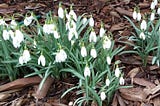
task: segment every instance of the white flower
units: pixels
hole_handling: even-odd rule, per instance
[[[60,5],[58,9],[58,15],[62,20],[64,17],[64,11],[61,5]]]
[[[160,6],[157,11],[157,14],[160,15]]]
[[[32,15],[28,17],[25,17],[24,21],[24,25],[28,26],[28,24],[29,26],[34,18]]]
[[[67,55],[65,51],[62,49],[60,51],[56,53],[55,60],[55,61],[59,63],[63,62],[67,59]]]
[[[20,47],[20,43],[18,38],[17,37],[13,37],[12,40],[13,45],[15,48],[19,48]]]
[[[84,45],[83,47],[82,45],[81,50],[81,55],[82,57],[86,57],[87,55],[87,51]]]
[[[103,41],[103,49],[109,49],[110,48],[112,43],[110,39],[106,36],[105,35],[105,39]]]
[[[56,28],[55,24],[44,24],[43,27],[43,32],[49,34],[54,33],[54,31]]]
[[[118,78],[119,77],[121,73],[119,68],[117,67],[115,70],[115,76]]]
[[[89,37],[89,42],[93,42],[91,41],[96,42],[97,40],[96,34],[94,30],[92,30]]]
[[[38,59],[38,65],[42,64],[40,65],[45,66],[46,62],[44,55],[41,54],[39,58]]]
[[[85,16],[82,21],[83,22],[83,26],[87,21],[87,18]]]
[[[139,36],[139,38],[143,39],[144,40],[145,40],[145,36],[144,32],[141,32]]]
[[[145,31],[147,28],[147,22],[144,20],[143,19],[140,26],[142,31],[143,29]]]
[[[23,58],[23,62],[26,63],[31,60],[30,54],[28,50],[26,48],[23,52],[23,56],[22,54]]]
[[[77,16],[75,12],[73,12],[75,11],[71,9],[69,13],[70,16],[76,21],[77,21]]]
[[[17,26],[17,24],[15,20],[12,20],[10,24],[11,24],[11,28],[15,29]]]
[[[56,30],[52,33],[54,33],[54,37],[55,39],[59,39],[60,37],[60,36],[57,30]]]
[[[9,40],[9,36],[10,38],[9,33],[7,30],[3,30],[3,34],[2,35],[4,40]]]
[[[14,32],[11,30],[8,31],[8,32],[11,38],[13,39],[14,37]]]
[[[119,84],[122,85],[124,85],[125,81],[123,77],[121,76],[119,80]]]
[[[78,40],[78,34],[76,30],[77,29],[71,28],[69,31],[68,35],[68,39],[70,42],[75,35],[76,40],[77,38]]]
[[[137,19],[137,15],[138,15],[136,11],[134,9],[133,15],[132,13],[133,19],[137,20],[135,19]]]
[[[150,18],[151,22],[152,21],[155,19],[155,14],[156,13],[152,12]]]
[[[90,55],[94,58],[98,57],[97,56],[97,53],[95,48],[92,48],[90,52]]]
[[[137,21],[140,21],[141,19],[141,13],[139,11],[137,14]]]
[[[6,24],[4,20],[5,19],[0,19],[0,25],[6,25]]]
[[[107,78],[105,82],[106,86],[109,86],[110,84],[110,80]]]
[[[158,2],[157,0],[154,0],[154,4],[155,6],[159,3]]]
[[[19,59],[19,64],[23,65],[24,61],[23,63],[23,56],[20,56]]]
[[[155,3],[153,1],[150,6],[151,10],[154,10],[155,8]]]
[[[94,25],[94,20],[92,16],[91,16],[89,20],[89,24],[92,28]]]
[[[17,40],[21,43],[23,40],[24,42],[24,37],[23,33],[19,30],[16,30],[15,33],[15,37],[20,40]]]
[[[84,76],[87,77],[87,76],[90,77],[91,71],[90,73],[90,69],[86,64],[84,71]]]
[[[108,65],[112,64],[111,63],[111,59],[110,56],[107,56],[106,60],[107,60]]]
[[[71,100],[68,104],[68,106],[73,106],[73,102]]]
[[[103,37],[105,33],[105,31],[104,27],[101,27],[100,30],[99,34],[101,38],[102,37]]]
[[[106,95],[105,92],[101,92],[100,95],[101,100],[104,101],[106,99]]]

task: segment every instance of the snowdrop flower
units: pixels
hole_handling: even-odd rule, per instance
[[[154,0],[154,4],[155,6],[159,3],[158,2],[157,0]]]
[[[42,64],[40,65],[45,66],[46,62],[45,58],[43,54],[42,53],[38,59],[38,65]]]
[[[68,39],[70,42],[75,35],[76,40],[77,38],[78,40],[78,34],[76,30],[76,29],[73,28],[69,30],[68,37]]]
[[[15,33],[15,37],[20,40],[18,41],[21,43],[23,40],[24,42],[24,37],[23,33],[19,30],[16,30]]]
[[[103,42],[103,49],[109,49],[110,48],[112,43],[110,39],[106,36],[105,35]]]
[[[28,50],[26,48],[23,52],[23,56],[22,54],[23,58],[23,62],[26,63],[31,60],[30,54]]]
[[[43,32],[47,34],[49,34],[54,33],[54,31],[56,28],[55,24],[44,24],[43,27]]]
[[[115,70],[115,76],[118,78],[119,77],[121,73],[119,67],[118,69],[118,65]]]
[[[57,30],[56,30],[52,33],[54,33],[54,37],[55,39],[59,39],[60,37],[60,36]]]
[[[9,33],[7,30],[3,30],[3,34],[2,35],[4,40],[9,40],[9,36],[10,38]]]
[[[152,21],[155,19],[155,14],[156,13],[152,12],[150,18],[151,22]]]
[[[141,13],[139,11],[137,14],[137,21],[140,21],[141,19]]]
[[[107,56],[106,60],[107,60],[108,65],[112,64],[111,63],[111,59],[110,56]]]
[[[20,43],[18,38],[17,37],[13,37],[12,41],[13,45],[15,48],[19,48],[20,47]]]
[[[110,84],[110,80],[107,78],[105,82],[106,86],[109,86]]]
[[[100,37],[103,37],[105,33],[105,29],[104,28],[102,24],[99,32]]]
[[[56,53],[55,60],[58,64],[59,63],[63,62],[67,59],[67,55],[65,51],[62,49],[60,50]]]
[[[157,11],[157,14],[160,15],[160,6]]]
[[[13,39],[14,37],[14,32],[11,30],[8,31],[8,32],[11,38]]]
[[[76,22],[77,20],[77,16],[73,9],[72,10],[72,6],[71,9],[69,13],[69,17],[70,15]]]
[[[6,24],[4,20],[5,19],[0,19],[0,25],[6,25]]]
[[[23,65],[24,61],[23,63],[23,56],[20,56],[19,59],[19,64]]]
[[[86,76],[90,77],[91,71],[90,73],[90,69],[87,64],[84,69],[84,77],[88,77]]]
[[[121,76],[119,80],[119,84],[122,85],[124,85],[125,81],[123,77]]]
[[[140,26],[141,30],[144,30],[144,32],[147,28],[147,22],[144,20],[143,19]]]
[[[25,17],[24,21],[24,25],[27,26],[29,26],[32,22],[32,21],[34,18],[32,15],[28,17]]]
[[[64,17],[64,11],[62,7],[61,2],[59,5],[58,11],[58,15],[62,20]]]
[[[144,32],[141,32],[139,36],[139,38],[143,39],[144,40],[145,40],[145,36]]]
[[[137,20],[135,19],[137,19],[137,15],[138,15],[135,9],[134,10],[133,15],[132,13],[133,19]]]
[[[17,26],[17,24],[15,20],[12,20],[10,24],[11,24],[11,28],[15,29]]]
[[[81,55],[82,57],[86,57],[87,55],[87,51],[84,45],[81,47]]]
[[[105,92],[101,92],[100,95],[101,100],[104,101],[106,99],[106,95]]]
[[[89,20],[89,24],[92,28],[94,25],[94,20],[92,16],[91,16]]]
[[[97,39],[95,31],[92,29],[92,30],[89,37],[89,42],[93,42],[91,41],[96,42],[97,40]]]
[[[68,104],[68,106],[73,106],[73,102],[71,100]]]
[[[154,10],[155,9],[155,5],[154,1],[153,1],[150,6],[151,10]]]
[[[97,53],[95,48],[92,48],[90,52],[90,55],[94,58],[98,57],[97,56]]]
[[[83,22],[83,26],[87,21],[87,18],[85,16],[82,21]]]

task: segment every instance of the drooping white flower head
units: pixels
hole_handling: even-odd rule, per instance
[[[15,20],[13,20],[15,19],[11,20],[11,24],[10,22],[11,28],[15,29],[17,26],[17,24]]]
[[[143,39],[144,41],[146,37],[143,31],[142,31],[139,36],[139,38]]]
[[[19,64],[23,65],[24,64],[23,60],[23,56],[20,56],[19,59]]]
[[[26,63],[31,60],[30,53],[26,48],[23,52],[23,56],[22,54],[23,58],[23,62]]]
[[[43,54],[42,53],[38,59],[38,65],[42,64],[40,65],[45,66],[46,62],[45,58]]]
[[[12,41],[13,45],[15,48],[19,48],[21,46],[18,38],[17,37],[13,37]]]
[[[146,20],[142,20],[140,27],[142,31],[143,29],[145,31],[147,28],[147,24]]]
[[[86,76],[90,77],[91,72],[89,67],[88,66],[87,64],[84,69],[84,77],[88,77]]]
[[[24,20],[24,24],[25,26],[29,26],[32,22],[32,21],[34,18],[32,15],[28,17],[26,16]]]
[[[154,10],[151,14],[150,19],[152,22],[155,18],[155,14]]]
[[[72,10],[72,6],[69,13],[70,19],[72,17],[76,22],[77,20],[77,16],[73,9]]]
[[[110,48],[112,43],[110,39],[106,36],[104,36],[103,45],[103,49],[109,49]]]
[[[110,56],[107,56],[106,60],[107,60],[108,65],[112,64],[111,63],[111,59]]]
[[[3,32],[2,36],[4,40],[9,40],[10,35],[8,31],[7,30],[3,30]]]
[[[78,34],[76,30],[77,29],[71,28],[69,31],[68,35],[68,39],[70,42],[75,35],[76,40],[77,38],[78,40]]]
[[[140,21],[142,16],[141,17],[141,13],[139,11],[137,14],[137,21]]]
[[[85,46],[83,45],[81,48],[81,55],[82,57],[86,57],[87,55],[87,51]]]
[[[9,30],[8,32],[11,38],[13,39],[15,34],[12,30]]]
[[[98,57],[97,56],[97,52],[95,48],[92,48],[90,52],[90,55],[94,58]]]
[[[83,17],[83,21],[82,19],[83,25],[87,22],[87,18],[85,17]]]
[[[118,66],[117,66],[115,70],[115,76],[118,78],[120,76],[121,72]]]
[[[92,30],[89,37],[89,42],[96,42],[97,40],[96,34],[94,30],[92,28]]]
[[[4,19],[0,19],[0,25],[6,25],[6,21],[5,23]]]
[[[54,37],[55,39],[59,39],[60,37],[60,36],[57,30],[53,30],[55,31],[52,33],[54,33]]]
[[[54,23],[50,24],[44,24],[43,27],[43,32],[47,34],[53,34],[56,28],[56,27]]]
[[[100,37],[103,37],[106,31],[105,30],[103,26],[102,24],[99,32]]]
[[[67,55],[65,51],[62,49],[60,49],[56,54],[55,58],[55,62],[59,63],[63,62],[67,59]]]
[[[134,9],[132,16],[134,20],[135,19],[136,20],[137,19],[137,15],[138,15],[137,11]]]
[[[58,11],[58,15],[62,20],[64,17],[64,11],[62,7],[61,2],[59,5]]]
[[[94,27],[94,20],[92,16],[91,16],[89,20],[89,25],[90,27]]]
[[[121,76],[119,80],[119,84],[122,85],[124,85],[125,81],[123,77]]]
[[[158,2],[157,0],[154,0],[154,4],[155,6],[159,3]]]
[[[150,3],[152,4],[150,6],[151,10],[154,10],[156,5],[155,5],[154,1]]]
[[[110,81],[108,77],[105,82],[106,86],[109,86],[110,85]]]
[[[160,15],[160,6],[157,11],[157,14]]]
[[[100,95],[101,100],[104,101],[106,99],[106,95],[105,92],[101,92]]]
[[[20,43],[24,41],[24,37],[23,33],[19,30],[17,30],[15,31],[15,35],[12,39],[14,48],[15,47],[16,48],[20,47]]]

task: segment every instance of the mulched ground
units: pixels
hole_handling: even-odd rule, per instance
[[[92,14],[96,22],[95,25],[95,30],[97,34],[100,27],[101,20],[105,24],[105,28],[113,33],[115,41],[116,46],[124,46],[124,44],[120,43],[119,38],[122,37],[126,37],[130,35],[132,31],[134,31],[126,19],[123,18],[123,14],[129,17],[132,17],[133,8],[137,5],[140,6],[141,12],[148,12],[150,7],[150,1],[142,0],[44,0],[0,0],[0,15],[7,17],[7,15],[12,15],[16,13],[21,13],[23,15],[29,11],[34,11],[35,15],[41,15],[42,23],[45,16],[45,14],[51,10],[56,14],[59,2],[62,1],[62,5],[66,8],[69,8],[71,4],[74,4],[73,7],[76,13],[80,15],[84,13],[88,15]],[[160,71],[158,67],[151,65],[152,55],[148,59],[148,64],[146,68],[142,67],[141,59],[137,56],[128,54],[128,55],[117,56],[116,59],[120,59],[122,62],[122,66],[125,66],[125,69],[123,71],[125,74],[125,85],[132,85],[134,88],[126,89],[121,89],[115,93],[113,100],[111,104],[113,106],[160,106]],[[46,97],[39,100],[35,98],[35,92],[39,86],[37,85],[26,87],[19,89],[15,89],[7,91],[0,92],[0,106],[67,106],[69,102],[72,102],[76,97],[75,93],[73,92],[64,97],[65,98],[60,99],[61,94],[68,88],[73,86],[77,83],[76,79],[63,79],[59,80],[54,80]],[[16,16],[16,20],[21,21],[21,17]],[[1,85],[7,82],[1,81]],[[129,47],[125,49],[131,49]],[[125,40],[127,39],[122,39]]]

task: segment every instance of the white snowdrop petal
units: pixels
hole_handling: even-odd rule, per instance
[[[137,14],[137,21],[140,21],[141,19],[141,15],[139,11]]]
[[[87,55],[87,51],[85,47],[83,45],[81,48],[81,55],[82,57],[86,57]]]
[[[89,24],[92,28],[94,25],[94,21],[93,17],[90,17],[89,22]]]
[[[104,101],[106,99],[106,95],[105,92],[101,92],[100,95],[101,100]]]
[[[136,20],[137,19],[137,15],[138,15],[136,11],[134,11],[132,15],[134,17],[132,18]]]
[[[107,56],[106,60],[107,60],[108,65],[112,64],[111,63],[111,59],[110,56]]]
[[[115,70],[115,76],[118,78],[119,77],[121,73],[119,68],[117,67]]]
[[[109,86],[110,84],[110,80],[107,78],[105,82],[106,86]]]
[[[64,17],[64,11],[62,7],[60,6],[58,10],[58,15],[62,20]]]
[[[97,57],[97,53],[95,48],[92,48],[90,54],[93,58],[96,58]]]
[[[140,26],[141,30],[144,30],[144,32],[147,28],[147,22],[144,20],[143,19]]]
[[[125,81],[123,77],[121,76],[119,80],[119,84],[122,85],[124,85]]]
[[[139,38],[143,39],[144,40],[145,40],[145,36],[144,32],[141,32],[139,36]]]
[[[87,76],[90,77],[91,71],[90,73],[90,69],[87,65],[84,70],[84,76],[87,77]]]

